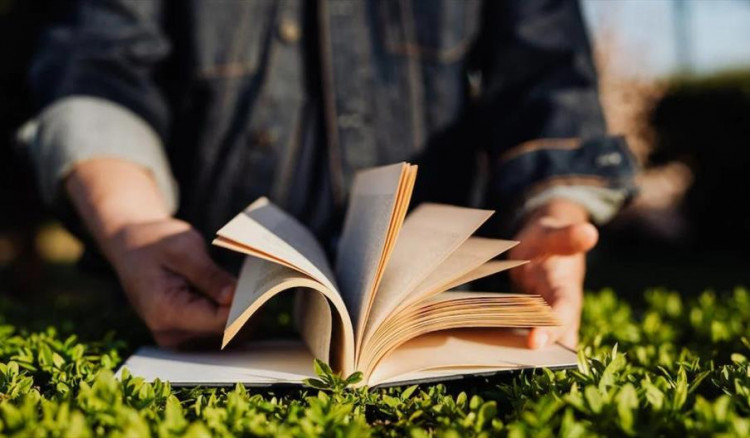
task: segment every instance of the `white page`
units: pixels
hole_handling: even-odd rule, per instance
[[[399,304],[397,308],[402,309],[409,305],[435,294],[456,286],[454,282],[478,268],[487,262],[515,246],[518,242],[513,241],[475,237],[470,237],[426,278],[405,298]]]
[[[400,228],[400,223],[393,224],[399,205],[399,193],[410,168],[405,162],[362,171],[356,174],[350,196],[348,208],[338,249],[335,270],[342,296],[351,314],[357,341],[361,338],[365,318],[369,310],[372,295],[379,279],[381,267],[388,259],[387,246],[389,235],[394,233],[394,225]]]
[[[442,287],[445,290],[455,288],[478,279],[514,268],[528,263],[528,261],[522,260],[494,260],[486,263],[473,270],[452,282]]]
[[[265,198],[260,198],[236,216],[216,233],[221,239],[214,240],[214,244],[273,261],[277,260],[306,274],[318,281],[333,291],[337,291],[333,273],[327,261],[324,251],[311,232],[291,216],[280,209]],[[226,244],[223,239],[229,240]]]
[[[503,294],[487,292],[444,292],[406,312],[402,312],[395,318],[387,320],[370,340],[360,359],[359,368],[367,375],[371,373],[381,359],[409,340],[431,332],[465,328],[483,328],[554,326],[560,324],[547,304],[541,297],[523,294]]]
[[[304,309],[299,322],[302,329],[301,335],[314,356],[327,361],[331,360],[330,354],[336,354],[335,361],[341,364],[345,372],[353,372],[354,346],[354,337],[351,322],[343,301],[339,295],[305,274],[284,266],[254,257],[245,257],[224,333],[222,348],[233,338],[250,318],[268,301],[277,294],[294,289],[300,293],[319,296],[309,298],[309,306]],[[331,340],[333,323],[342,329],[341,345],[334,345],[335,350],[331,351]],[[333,305],[333,313],[327,300]]]
[[[180,352],[152,347],[142,347],[117,370],[116,377],[121,378],[123,369],[127,368],[132,375],[141,377],[149,383],[157,379],[170,382],[174,386],[219,385],[232,385],[239,383],[248,386],[265,386],[275,384],[301,384],[305,378],[316,377],[313,368],[313,356],[300,340],[280,340],[276,341],[256,341],[228,351],[214,352]],[[394,385],[407,382],[431,380],[444,380],[457,375],[471,375],[495,371],[539,367],[573,367],[577,362],[575,353],[560,346],[555,345],[539,350],[526,350],[522,347],[504,346],[499,349],[485,346],[481,348],[491,348],[498,358],[511,357],[530,359],[525,361],[505,362],[501,359],[490,366],[429,367],[416,371],[407,371],[390,378],[384,378],[385,373],[373,375],[368,385]],[[450,355],[451,344],[446,343],[432,350],[427,356],[445,357]],[[389,372],[392,361],[399,361],[397,357],[383,362],[385,366],[382,371]],[[412,362],[414,369],[424,364]]]
[[[492,211],[467,208],[436,204],[422,204],[406,218],[391,258],[386,268],[381,282],[376,293],[371,312],[366,323],[365,344],[361,348],[366,349],[367,340],[375,330],[399,304],[405,300],[413,290],[453,253],[492,215]]]
[[[452,330],[427,334],[411,340],[398,348],[379,363],[367,383],[374,385],[414,379],[417,373],[433,370],[439,375],[444,376],[450,373],[461,374],[463,370],[470,374],[478,369],[489,371],[493,369],[552,367],[571,366],[577,363],[576,354],[570,350],[557,344],[541,349],[527,349],[524,331],[496,329],[468,329],[464,330]],[[421,378],[429,378],[429,372],[421,374]]]
[[[217,352],[181,352],[150,347],[142,347],[134,355],[130,356],[117,372],[117,378],[121,377],[123,368],[127,368],[131,374],[152,382],[156,379],[167,381],[176,386],[215,385],[222,385],[240,383],[250,386],[264,386],[277,383],[285,383],[300,384],[306,378],[315,377],[313,366],[313,356],[300,340],[288,340],[286,341],[261,341],[245,345],[241,348]]]

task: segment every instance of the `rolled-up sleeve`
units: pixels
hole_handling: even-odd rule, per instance
[[[609,135],[599,100],[597,77],[579,4],[576,0],[508,0],[500,2],[488,2],[484,17],[484,37],[481,43],[485,54],[480,64],[483,77],[480,103],[485,123],[490,127],[489,150],[491,175],[488,196],[497,209],[514,212],[515,219],[553,199],[560,198],[577,202],[588,211],[593,221],[600,223],[608,221],[636,192],[634,180],[637,165],[623,137]]]
[[[57,205],[60,201],[61,182],[67,176],[77,163],[98,158],[112,158],[125,160],[141,166],[151,174],[173,213],[178,205],[178,191],[160,138],[151,125],[127,108],[106,99],[88,96],[70,96],[57,101],[42,111],[38,116],[27,123],[20,131],[21,142],[27,146],[38,175],[38,183],[44,200],[51,205]]]
[[[142,166],[150,172],[173,212],[177,205],[177,188],[167,160],[164,143],[168,135],[170,120],[169,106],[160,87],[154,79],[162,63],[171,53],[171,43],[163,31],[163,0],[76,0],[61,6],[61,15],[43,33],[29,73],[30,83],[40,109],[38,115],[21,128],[19,138],[28,148],[37,172],[37,177],[44,199],[55,207],[66,207],[60,190],[61,182],[77,163],[101,157],[122,159]]]
[[[504,199],[514,199],[519,204],[512,222],[516,222],[526,214],[554,199],[564,199],[578,203],[586,209],[593,222],[603,224],[612,218],[635,191],[633,176],[637,165],[623,137],[605,136],[584,141],[579,139],[553,139],[530,141],[511,149],[498,158],[498,166],[494,181],[495,194]]]
[[[599,224],[603,224],[607,222],[617,214],[627,198],[627,194],[620,190],[598,187],[582,185],[572,185],[568,186],[561,186],[548,189],[530,198],[524,203],[523,207],[519,212],[519,216],[513,219],[519,220],[533,211],[553,200],[560,199],[566,200],[577,203],[585,208],[593,222]]]

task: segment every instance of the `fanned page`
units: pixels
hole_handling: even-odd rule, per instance
[[[405,163],[401,163],[358,172],[351,190],[349,204],[342,234],[338,249],[335,271],[342,296],[350,312],[354,326],[356,345],[360,345],[364,330],[364,326],[383,272],[392,252],[406,213],[416,177],[416,167]]]
[[[471,328],[495,328],[553,326],[559,324],[551,309],[541,297],[527,294],[507,294],[492,292],[444,292],[405,309],[390,317],[378,329],[370,339],[358,366],[367,377],[380,367],[379,363],[406,342],[421,336],[450,329]]]
[[[468,295],[455,295],[441,292],[469,281],[523,264],[523,261],[490,261],[513,246],[517,242],[470,237],[491,215],[492,211],[433,204],[422,204],[406,218],[395,248],[376,293],[371,310],[367,317],[364,337],[357,350],[356,365],[367,377],[381,359],[400,344],[412,338],[434,331],[464,327],[526,327],[538,325],[552,325],[556,323],[549,308],[541,298],[527,295],[506,295],[492,294],[467,300]],[[435,295],[449,305],[436,306],[431,299]]]
[[[515,246],[519,242],[477,237],[470,237],[426,278],[409,293],[398,305],[397,310],[441,292],[483,277],[515,267],[527,262],[524,261],[490,261]],[[473,277],[472,273],[477,273],[480,277]]]
[[[478,375],[495,373],[499,371],[543,367],[554,368],[575,366],[577,361],[575,352],[557,344],[538,350],[528,349],[525,345],[525,331],[486,329],[462,329],[437,332],[416,338],[401,345],[396,351],[381,362],[367,383],[372,386],[401,385],[416,382],[443,380],[462,375]]]
[[[226,346],[252,316],[271,298],[285,291],[296,290],[304,302],[297,322],[303,339],[313,355],[324,360],[340,365],[343,370],[353,371],[353,335],[349,318],[344,304],[339,295],[308,276],[285,266],[254,257],[247,257],[241,270],[238,283],[223,337],[222,347]],[[343,342],[332,345],[332,336],[334,325],[343,335]]]
[[[334,276],[321,246],[310,232],[300,223],[270,202],[267,198],[262,197],[254,202],[219,230],[213,244],[290,267],[306,274],[332,290],[336,291]]]
[[[352,323],[347,308],[334,283],[333,276],[322,249],[310,232],[290,216],[262,197],[218,231],[214,244],[250,255],[243,264],[224,334],[222,348],[234,337],[248,320],[264,303],[277,294],[292,289],[301,289],[303,304],[297,323],[300,328],[303,339],[315,356],[336,363],[344,371],[353,373],[354,341]],[[332,329],[341,334],[341,341],[332,345]],[[333,314],[328,302],[333,305]]]
[[[447,205],[423,204],[414,210],[406,219],[400,233],[393,253],[374,298],[371,310],[367,317],[364,340],[362,349],[366,349],[366,342],[373,332],[398,305],[410,296],[413,290],[445,261],[492,215],[492,211],[456,207]]]

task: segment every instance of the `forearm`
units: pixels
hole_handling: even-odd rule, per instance
[[[151,222],[168,218],[170,214],[167,203],[150,173],[144,167],[125,160],[106,158],[98,158],[77,163],[64,182],[65,190],[78,214],[107,257],[111,262],[115,256],[113,242],[119,231],[128,225]]]
[[[64,181],[64,188],[71,202],[117,272],[122,288],[135,310],[143,319],[161,346],[176,347],[194,338],[220,333],[226,322],[235,282],[233,277],[216,265],[211,259],[201,236],[186,223],[170,217],[168,206],[152,175],[146,168],[126,160],[106,158],[78,162]]]
[[[19,140],[27,145],[36,170],[38,181],[44,200],[52,207],[61,208],[63,182],[79,164],[101,159],[127,161],[144,169],[155,182],[172,213],[176,210],[178,199],[178,189],[170,170],[168,159],[158,135],[146,121],[122,106],[108,100],[86,96],[75,96],[60,100],[47,108],[26,124],[19,134]]]

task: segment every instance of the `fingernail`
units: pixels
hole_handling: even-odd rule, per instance
[[[545,347],[549,339],[549,335],[547,333],[543,332],[538,332],[534,338],[534,344],[533,342],[534,348],[538,349]]]
[[[220,291],[219,297],[220,301],[225,303],[230,301],[231,299],[232,293],[233,295],[234,286],[228,286],[224,288]]]

